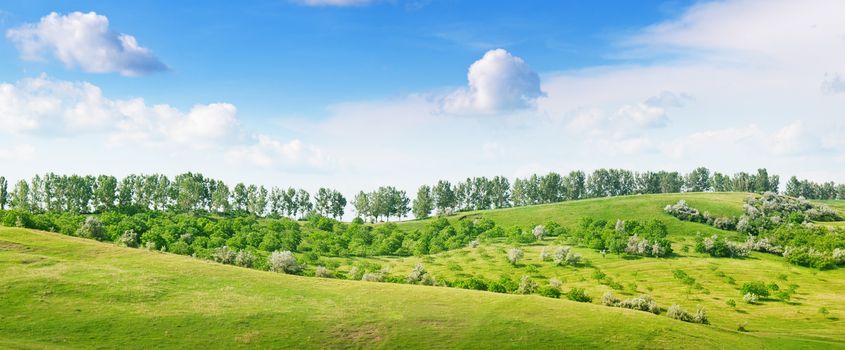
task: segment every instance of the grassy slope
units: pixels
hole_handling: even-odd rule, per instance
[[[693,234],[697,231],[705,232],[724,233],[705,225],[680,222],[663,213],[663,208],[668,204],[674,204],[680,199],[684,199],[691,206],[710,213],[715,216],[737,216],[741,214],[743,199],[749,194],[743,193],[679,193],[675,194],[639,195],[608,198],[600,198],[532,206],[461,213],[450,218],[454,220],[477,217],[486,217],[492,219],[499,225],[506,227],[517,225],[528,228],[551,220],[565,226],[573,227],[581,217],[590,216],[594,218],[611,220],[622,219],[646,220],[652,218],[664,219],[670,231],[689,233],[689,228],[694,228]],[[411,230],[423,227],[428,220],[408,221],[398,223],[403,229]]]
[[[745,321],[754,333],[779,339],[787,344],[791,341],[817,340],[823,343],[845,343],[845,306],[845,269],[821,271],[790,265],[781,258],[770,254],[754,253],[747,259],[719,259],[691,252],[682,252],[683,246],[693,246],[696,232],[742,237],[737,233],[718,230],[705,225],[677,220],[661,211],[664,206],[683,198],[692,206],[717,215],[741,215],[743,199],[748,195],[741,193],[687,193],[680,194],[635,196],[567,202],[557,204],[465,213],[455,216],[451,220],[487,217],[504,226],[518,225],[528,228],[551,219],[571,228],[584,216],[607,219],[660,219],[667,224],[677,257],[666,259],[647,258],[630,260],[609,254],[605,257],[590,249],[574,248],[595,267],[626,287],[624,291],[613,291],[618,297],[629,298],[641,293],[651,294],[663,308],[676,303],[692,311],[699,305],[706,307],[714,326],[735,330],[737,324]],[[596,282],[591,276],[595,268],[556,267],[539,259],[539,252],[544,247],[551,249],[563,243],[548,238],[542,242],[524,248],[526,260],[516,268],[507,263],[505,250],[512,245],[501,242],[486,244],[474,249],[466,248],[425,257],[386,257],[338,259],[344,269],[359,261],[378,263],[398,275],[407,274],[417,262],[422,262],[433,275],[448,279],[482,276],[492,280],[504,274],[516,279],[527,274],[543,285],[551,278],[557,278],[564,282],[564,290],[574,287],[585,288],[596,304],[603,293],[612,289]],[[744,304],[738,288],[747,281],[776,282],[782,289],[791,284],[799,285],[798,292],[789,303],[773,300],[766,301],[760,305]],[[682,269],[695,278],[709,292],[691,291],[672,276],[673,269]],[[416,229],[424,223],[419,221],[399,223],[404,229]],[[726,305],[727,299],[734,299],[739,306],[734,310]],[[819,313],[821,306],[831,311],[827,318]],[[827,202],[834,208],[845,209],[841,203]],[[732,284],[727,282],[728,276],[736,281]],[[630,289],[629,284],[636,284],[636,290]],[[786,274],[786,281],[779,279]]]
[[[785,345],[774,339],[670,320],[662,316],[535,296],[505,295],[445,288],[334,280],[289,276],[215,264],[186,257],[117,247],[109,244],[29,230],[0,228],[0,347],[5,348],[240,348],[411,347],[415,348],[582,347],[706,347],[753,348]]]
[[[394,347],[440,348],[543,347],[789,348],[844,347],[845,269],[821,272],[789,265],[778,257],[758,253],[746,260],[716,259],[683,252],[678,258],[625,260],[611,254],[604,258],[588,249],[576,249],[594,265],[624,285],[635,282],[637,289],[616,294],[621,297],[650,292],[663,308],[674,302],[692,310],[698,304],[707,307],[713,326],[688,324],[641,312],[532,296],[507,295],[445,288],[333,280],[281,275],[215,264],[179,256],[124,248],[75,238],[27,230],[0,228],[0,348],[161,347],[259,348]],[[677,221],[661,212],[662,207],[683,197],[693,206],[718,214],[739,214],[743,194],[676,194],[579,201],[560,204],[461,214],[489,216],[502,225],[531,225],[549,220],[572,226],[582,216],[631,219],[662,218],[669,226],[677,251],[696,232],[722,232],[703,225]],[[606,287],[589,278],[594,268],[553,267],[536,258],[541,247],[556,242],[546,241],[525,248],[526,262],[514,268],[504,261],[505,243],[482,244],[479,248],[454,251],[421,258],[394,257],[337,259],[347,264],[366,259],[390,267],[394,275],[404,275],[421,259],[435,276],[451,278],[476,274],[496,278],[501,274],[532,276],[541,283],[554,276],[564,281],[564,290],[574,286],[584,287],[597,303]],[[756,306],[742,304],[737,285],[749,280],[777,281],[782,287],[795,282],[800,288],[790,304],[772,300]],[[687,294],[687,288],[672,278],[671,270],[681,267],[710,291]],[[736,333],[736,324],[748,320],[751,333]],[[727,298],[739,300],[737,311],[724,305]],[[737,284],[727,284],[719,272],[735,278]],[[822,305],[830,310],[828,317],[817,313]],[[787,274],[787,283],[776,279],[780,274]],[[419,221],[400,224],[412,229]]]

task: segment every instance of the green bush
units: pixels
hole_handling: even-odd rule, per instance
[[[582,288],[571,288],[566,294],[567,299],[574,301],[580,302],[584,302],[588,303],[592,301],[591,297],[588,296]]]
[[[754,282],[747,282],[742,285],[739,292],[743,295],[750,293],[757,295],[759,297],[769,297],[769,289],[764,282],[756,281]]]

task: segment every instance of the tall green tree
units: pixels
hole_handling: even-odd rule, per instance
[[[434,206],[434,202],[432,197],[431,188],[426,185],[421,185],[418,190],[416,197],[413,202],[412,207],[412,211],[416,219],[424,219],[429,217]]]
[[[2,176],[0,176],[0,210],[5,210],[9,200],[8,185],[6,178]]]

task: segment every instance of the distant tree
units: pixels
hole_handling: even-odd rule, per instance
[[[711,190],[710,175],[709,170],[705,167],[698,167],[691,172],[687,175],[686,180],[685,187],[687,192],[703,192]]]
[[[711,178],[711,184],[714,191],[719,192],[729,192],[733,190],[731,184],[730,177],[718,172],[714,172]]]
[[[295,200],[297,211],[303,216],[304,216],[313,210],[312,204],[310,200],[310,196],[308,192],[303,189],[299,189],[296,193]]]
[[[566,198],[570,200],[575,200],[585,198],[586,194],[586,190],[585,186],[586,176],[583,171],[571,171],[564,179],[564,187],[566,191]]]
[[[566,193],[564,186],[563,179],[559,173],[551,172],[540,179],[540,198],[542,203],[556,203],[564,200]]]
[[[248,192],[246,184],[241,183],[235,184],[234,190],[232,194],[232,210],[239,212],[246,212],[249,200]]]
[[[8,183],[5,177],[0,176],[0,210],[5,210],[6,206],[8,205],[9,199],[8,187]]]
[[[29,185],[26,180],[19,180],[16,184],[12,194],[11,202],[11,206],[16,209],[24,210],[28,211],[32,209],[32,205],[30,203],[30,189]]]
[[[113,210],[116,204],[117,198],[116,199],[118,182],[116,178],[112,176],[100,175],[102,176],[97,177],[96,183],[96,187],[94,191],[95,205],[95,209],[100,212]]]
[[[231,210],[231,206],[229,200],[230,194],[229,187],[222,181],[217,180],[211,199],[212,203],[212,211],[220,213],[226,213]]]
[[[457,209],[456,196],[452,188],[452,185],[447,181],[441,180],[432,188],[432,195],[434,202],[434,206],[438,213],[438,214],[442,214],[448,209]]]
[[[344,214],[347,203],[347,199],[338,191],[332,190],[330,198],[329,214],[334,218],[341,218]]]
[[[353,201],[353,205],[356,212],[357,217],[366,218],[370,216],[370,202],[368,194],[362,191],[360,191],[355,197]]]
[[[431,192],[431,188],[427,185],[423,185],[418,189],[416,197],[413,202],[412,207],[412,211],[414,215],[417,219],[424,219],[428,217],[433,209],[434,203]]]
[[[318,190],[314,196],[314,205],[316,212],[326,217],[329,210],[330,203],[329,205],[331,194],[331,190],[322,187],[318,189]]]
[[[495,176],[490,182],[490,199],[491,203],[494,208],[503,208],[510,207],[510,184],[507,178],[500,176]]]

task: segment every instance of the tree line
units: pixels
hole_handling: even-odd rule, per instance
[[[552,203],[581,199],[640,194],[717,191],[718,192],[757,192],[778,191],[780,180],[778,175],[769,175],[767,170],[763,168],[754,173],[741,172],[731,176],[717,172],[711,172],[707,167],[698,167],[686,175],[678,172],[658,171],[635,172],[623,169],[598,169],[589,174],[582,171],[573,171],[565,175],[554,172],[543,175],[534,174],[526,178],[516,178],[511,186],[506,178],[498,176],[493,178],[479,177],[469,178],[454,185],[444,180],[438,181],[434,186],[424,185],[419,188],[412,206],[415,217],[424,218],[432,214],[445,215],[457,211],[478,210]]]
[[[313,197],[303,189],[273,187],[269,190],[263,186],[237,184],[231,188],[222,181],[191,172],[177,175],[172,181],[166,175],[130,175],[118,180],[115,176],[102,175],[98,176],[58,175],[51,173],[35,176],[29,181],[19,180],[10,191],[8,181],[0,176],[0,211],[9,208],[29,211],[36,213],[42,212],[84,214],[99,213],[115,211],[130,213],[145,211],[197,212],[227,214],[250,214],[258,216],[301,217],[312,212],[325,216],[339,218],[343,216],[347,201],[341,193],[332,189],[320,188]]]
[[[39,212],[97,213],[113,211],[131,212],[144,211],[173,211],[302,218],[311,213],[338,218],[343,216],[348,203],[343,194],[330,188],[321,188],[312,195],[303,189],[256,186],[239,183],[231,187],[222,181],[188,172],[171,179],[163,175],[130,175],[120,179],[109,175],[91,176],[45,174],[34,176],[30,181],[20,180],[12,186],[0,176],[0,210],[11,208]],[[454,184],[444,179],[434,184],[420,186],[412,202],[407,193],[392,186],[383,186],[369,192],[360,191],[351,201],[356,217],[376,221],[406,218],[411,212],[417,219],[436,215],[449,215],[455,212],[542,204],[590,198],[643,194],[714,191],[719,192],[779,192],[780,176],[769,174],[765,168],[758,169],[756,173],[741,172],[731,175],[711,171],[705,167],[699,167],[686,174],[673,171],[650,171],[638,172],[622,169],[597,169],[590,173],[576,170],[564,175],[554,172],[515,179],[512,183],[505,177],[472,177]],[[837,185],[831,182],[820,184],[791,177],[786,186],[786,195],[811,199],[845,199],[845,185]]]

